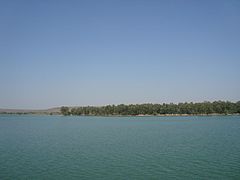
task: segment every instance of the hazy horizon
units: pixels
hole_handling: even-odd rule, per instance
[[[187,103],[200,103],[209,102],[211,103],[215,101],[224,101],[222,100],[215,100],[211,101],[190,101],[174,102],[149,102],[133,103],[124,103],[108,104],[100,104],[96,105],[92,104],[80,105],[74,104],[76,105],[61,105],[49,107],[39,108],[4,108],[0,107],[0,110],[46,110],[58,108],[65,107],[71,107],[69,108],[76,107],[89,107],[87,106],[94,107],[100,107],[104,106],[113,105],[117,106],[122,104],[127,105],[131,105],[152,104],[169,104],[174,103],[172,104]],[[234,101],[230,101],[226,100],[223,102],[227,102],[236,103],[240,101],[238,100]]]
[[[0,4],[0,84],[0,108],[21,109],[44,109],[62,106],[83,106],[92,105],[97,106],[111,104],[123,104],[197,102],[221,100],[235,102],[240,100],[240,1],[128,1],[30,1],[2,0]]]

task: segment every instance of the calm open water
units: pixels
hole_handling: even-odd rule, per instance
[[[240,116],[187,117],[72,117],[50,116],[32,116],[0,115],[0,179],[72,179],[167,179],[240,179]]]

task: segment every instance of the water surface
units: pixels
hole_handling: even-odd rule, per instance
[[[40,116],[24,115],[20,116],[12,115],[0,115],[0,179],[240,179],[240,116],[187,117],[73,117],[51,116]]]

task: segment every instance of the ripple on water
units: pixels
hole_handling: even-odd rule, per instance
[[[239,116],[208,117],[201,118],[189,117],[185,118],[171,117],[166,118],[162,117],[137,118],[125,117],[119,118],[113,117],[109,118],[97,117],[68,117],[46,116],[0,116],[0,179],[97,179],[101,178],[108,179],[197,179],[240,179],[240,144],[238,139],[240,136],[240,120]]]

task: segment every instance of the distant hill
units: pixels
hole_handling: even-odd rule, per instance
[[[55,107],[57,108],[53,108],[41,110],[27,109],[0,109],[0,113],[3,114],[58,114],[62,113],[60,111],[60,107]]]

